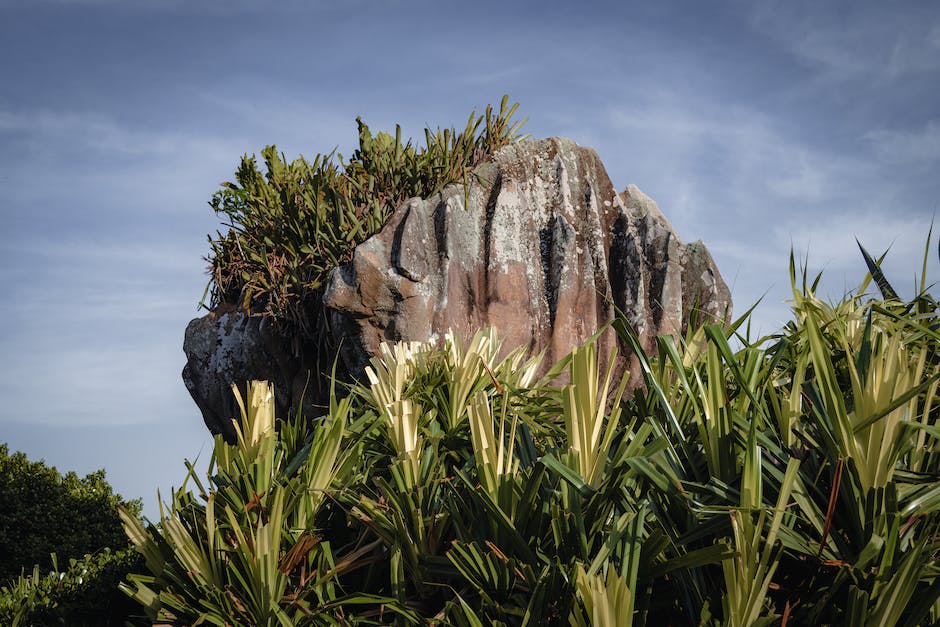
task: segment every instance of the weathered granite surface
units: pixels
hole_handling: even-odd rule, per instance
[[[333,273],[323,301],[330,309],[334,330],[344,338],[341,353],[350,371],[359,373],[384,340],[441,340],[448,329],[460,330],[465,337],[483,325],[494,325],[507,339],[504,346],[528,345],[532,351],[547,350],[545,366],[564,356],[614,317],[615,307],[622,310],[650,348],[657,334],[681,332],[694,303],[710,318],[723,321],[731,308],[730,294],[703,243],[684,245],[655,203],[632,185],[618,195],[595,151],[561,138],[517,143],[499,151],[493,162],[477,169],[469,187],[452,185],[436,198],[410,200],[399,209],[381,232],[358,247],[352,261]],[[617,340],[610,330],[600,338],[601,348],[609,350]]]

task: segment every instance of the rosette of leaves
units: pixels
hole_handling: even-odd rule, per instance
[[[344,540],[347,534],[325,534],[321,527],[330,514],[330,493],[348,481],[358,451],[341,447],[351,401],[333,402],[328,415],[311,424],[301,419],[286,421],[275,431],[273,388],[264,382],[251,382],[245,400],[235,390],[242,413],[235,445],[228,445],[217,435],[207,483],[196,477],[190,464],[188,478],[196,484],[197,495],[184,488],[175,492],[168,510],[161,506],[161,524],[145,526],[131,516],[122,516],[128,536],[144,558],[149,574],[133,574],[121,589],[142,605],[151,620],[167,625],[313,625],[341,623],[349,608],[361,606],[390,613],[398,609],[393,601],[364,591],[347,594],[338,586],[339,576],[368,564],[362,560],[375,546]]]
[[[611,361],[590,340],[539,377],[541,361],[519,349],[506,353],[492,328],[466,342],[449,335],[440,349],[426,343],[388,345],[371,361],[368,378],[320,419],[287,421],[276,431],[265,385],[251,388],[235,447],[217,439],[212,474],[196,495],[180,490],[158,527],[127,525],[152,574],[132,576],[128,590],[155,618],[169,623],[260,624],[377,623],[499,625],[934,625],[940,620],[940,426],[940,311],[925,287],[909,302],[899,298],[868,254],[870,276],[882,296],[866,294],[867,285],[834,306],[820,300],[813,284],[793,273],[794,319],[781,333],[755,340],[739,334],[748,314],[728,326],[691,326],[686,337],[661,336],[647,353],[624,319],[613,323],[623,345],[634,354],[645,386],[628,394]]]

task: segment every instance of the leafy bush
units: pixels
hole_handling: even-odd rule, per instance
[[[16,627],[20,625],[66,625],[77,627],[123,626],[131,620],[133,615],[142,613],[138,605],[120,591],[118,585],[129,573],[143,568],[143,560],[137,551],[128,548],[115,552],[106,549],[93,555],[87,555],[80,559],[71,558],[65,570],[59,570],[58,560],[52,555],[53,569],[43,577],[37,564],[30,574],[22,575],[0,589],[0,624]]]
[[[21,452],[10,454],[6,444],[0,445],[0,555],[0,625],[123,625],[132,611],[141,612],[121,594],[116,585],[130,572],[142,568],[142,561],[136,551],[131,550],[117,511],[119,505],[132,517],[139,516],[141,501],[125,501],[106,483],[104,470],[100,470],[81,478],[71,471],[63,475],[43,462],[32,462]]]
[[[0,582],[7,581],[38,564],[43,571],[51,567],[50,554],[55,553],[66,559],[96,552],[106,547],[116,550],[129,546],[116,509],[119,504],[137,516],[142,508],[139,500],[125,501],[106,483],[104,470],[100,470],[81,478],[71,471],[63,475],[43,462],[31,462],[21,451],[10,454],[7,444],[0,444],[0,521]]]
[[[327,415],[308,422],[297,416],[275,429],[270,387],[250,385],[236,446],[217,439],[208,479],[175,493],[158,526],[145,528],[130,515],[124,521],[151,574],[131,576],[126,589],[157,622],[271,625],[358,623],[674,625],[928,625],[940,621],[940,456],[938,418],[940,311],[926,290],[909,302],[899,300],[866,254],[883,299],[866,298],[862,289],[834,306],[823,302],[793,268],[794,318],[779,334],[731,347],[739,325],[694,327],[685,338],[659,337],[655,354],[646,354],[623,319],[613,326],[637,354],[646,386],[628,396],[592,343],[580,347],[537,380],[539,356],[528,359],[517,350],[504,357],[493,331],[482,331],[467,344],[449,337],[443,350],[419,343],[386,345],[348,397],[332,402]]]
[[[199,624],[289,625],[302,624],[343,612],[341,603],[371,603],[370,595],[344,595],[336,588],[336,576],[356,565],[357,550],[343,546],[339,538],[324,538],[314,521],[330,514],[329,490],[337,478],[348,476],[355,463],[354,451],[340,449],[352,399],[332,404],[329,415],[312,428],[303,419],[284,424],[279,435],[274,430],[273,390],[265,383],[249,383],[247,406],[238,398],[243,411],[241,427],[237,428],[238,443],[230,448],[218,437],[211,462],[208,491],[190,469],[188,477],[197,485],[199,500],[184,487],[175,493],[170,512],[161,511],[160,525],[144,528],[133,515],[124,515],[128,534],[143,556],[152,575],[131,575],[125,590],[144,606],[151,620],[181,625]]]
[[[266,172],[262,174],[253,156],[244,156],[232,182],[225,183],[209,203],[226,221],[229,231],[210,239],[211,307],[230,303],[256,314],[271,316],[290,326],[290,333],[307,340],[324,336],[320,299],[328,271],[349,259],[355,246],[380,230],[396,207],[413,196],[428,197],[454,182],[466,181],[472,168],[515,139],[521,124],[511,120],[518,105],[508,106],[508,97],[503,97],[498,114],[488,105],[483,116],[472,113],[463,131],[425,129],[425,145],[419,149],[409,141],[402,145],[400,126],[393,135],[382,132],[373,137],[367,125],[357,118],[359,129],[359,147],[348,162],[333,153],[316,155],[311,163],[301,157],[288,164],[272,145],[262,151]]]

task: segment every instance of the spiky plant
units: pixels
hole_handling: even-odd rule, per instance
[[[309,422],[296,417],[276,428],[267,386],[250,385],[235,446],[217,439],[210,476],[204,484],[189,472],[198,492],[177,491],[158,525],[146,529],[129,519],[127,528],[152,573],[134,576],[126,588],[155,618],[169,623],[264,624],[380,623],[502,625],[931,625],[940,621],[940,463],[938,415],[940,309],[925,289],[911,301],[901,301],[866,252],[880,299],[860,291],[831,306],[793,269],[794,319],[782,332],[753,342],[735,336],[745,321],[690,329],[685,337],[661,336],[649,355],[623,319],[613,323],[623,346],[635,353],[645,386],[625,396],[610,355],[599,354],[592,339],[539,377],[541,358],[505,350],[491,328],[466,342],[449,335],[442,349],[423,344],[387,344],[369,366],[368,377],[324,416]]]
[[[198,479],[190,465],[187,480],[192,480],[198,491],[196,495],[184,488],[175,491],[168,511],[161,506],[161,523],[146,528],[130,516],[123,516],[127,533],[146,561],[150,574],[131,576],[123,590],[143,605],[152,620],[173,625],[213,624],[289,625],[331,623],[340,619],[351,605],[382,606],[394,610],[394,602],[365,594],[343,594],[336,584],[341,574],[360,567],[360,557],[370,549],[322,535],[318,524],[326,514],[330,492],[347,481],[355,450],[340,450],[350,406],[349,400],[334,403],[328,416],[309,426],[305,419],[286,422],[279,433],[274,430],[273,391],[266,383],[251,383],[246,403],[238,396],[242,412],[238,442],[231,447],[217,436],[207,485]]]

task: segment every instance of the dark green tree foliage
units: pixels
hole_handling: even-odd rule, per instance
[[[115,507],[120,503],[136,516],[141,510],[140,500],[124,501],[105,480],[104,469],[81,478],[71,471],[63,475],[42,461],[32,462],[21,452],[10,453],[7,444],[0,445],[0,524],[0,580],[4,583],[37,565],[44,571],[52,567],[50,554],[55,553],[63,560],[96,552],[106,547],[116,550],[129,546]]]

